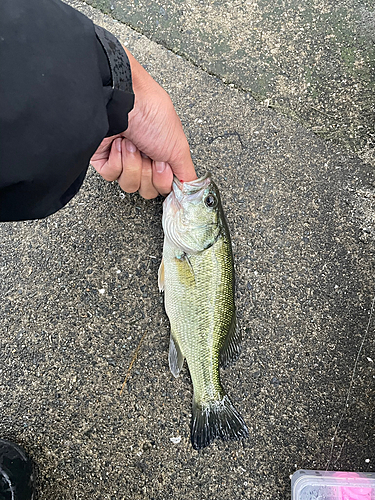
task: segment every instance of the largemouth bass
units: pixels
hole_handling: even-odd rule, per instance
[[[171,331],[169,353],[169,364],[172,374],[177,377],[186,358],[193,385],[193,406],[191,428],[191,443],[196,450],[209,445],[216,437],[224,440],[245,438],[249,435],[246,425],[221,386],[220,380],[219,365],[225,366],[239,356],[241,336],[237,327],[234,298],[234,270],[230,237],[217,187],[209,174],[188,183],[174,178],[172,191],[165,200],[163,206],[163,228],[165,236],[162,261],[159,271],[159,289],[164,292],[165,307],[170,323]]]

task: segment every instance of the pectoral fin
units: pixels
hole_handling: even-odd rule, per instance
[[[162,292],[164,291],[164,259],[162,259],[158,272],[158,281],[159,291]]]
[[[190,270],[192,277],[195,283],[195,276],[193,267],[189,258],[188,255],[185,255],[185,260],[186,260]]]
[[[190,259],[188,255],[182,252],[181,255],[176,255],[175,262],[177,267],[179,279],[182,285],[186,287],[190,287],[195,285],[195,276],[193,267]]]
[[[184,357],[179,347],[177,342],[174,341],[172,334],[171,334],[170,338],[169,355],[169,366],[172,373],[174,377],[178,377],[184,362]]]
[[[237,359],[240,353],[241,347],[241,343],[242,337],[240,329],[237,323],[236,315],[234,312],[228,334],[222,347],[220,353],[220,365],[224,368]]]

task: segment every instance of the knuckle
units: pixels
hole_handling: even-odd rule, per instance
[[[115,167],[113,168],[111,168],[106,174],[109,178],[110,176],[112,181],[113,180],[117,179],[120,175],[122,171],[121,167]]]

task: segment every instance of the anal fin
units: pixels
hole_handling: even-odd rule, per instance
[[[169,355],[168,357],[170,370],[174,377],[178,377],[184,362],[184,357],[179,347],[177,342],[174,341],[172,333],[170,337]]]
[[[234,312],[229,330],[223,345],[220,352],[220,366],[224,368],[237,359],[239,355],[241,350],[241,346],[242,334],[237,322],[236,313]]]

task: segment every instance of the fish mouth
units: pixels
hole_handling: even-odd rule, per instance
[[[208,172],[203,176],[199,178],[192,181],[187,181],[179,180],[175,175],[173,181],[173,191],[177,194],[176,189],[183,194],[193,194],[198,192],[210,184],[211,180],[211,174]]]

